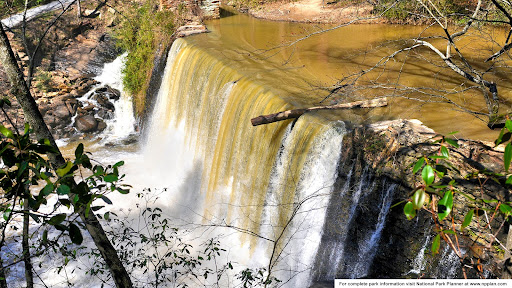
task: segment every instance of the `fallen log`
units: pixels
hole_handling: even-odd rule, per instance
[[[364,100],[347,103],[342,103],[333,105],[312,107],[308,108],[288,110],[272,114],[264,115],[259,116],[251,119],[252,126],[256,126],[276,122],[285,120],[298,118],[302,115],[307,112],[323,110],[345,109],[362,108],[371,108],[387,106],[387,97],[382,97],[369,100]]]

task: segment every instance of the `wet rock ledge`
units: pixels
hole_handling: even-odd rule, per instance
[[[430,248],[437,229],[431,215],[425,210],[419,211],[415,219],[408,221],[403,212],[404,202],[397,204],[410,198],[415,187],[421,183],[421,173],[413,174],[412,169],[417,160],[423,156],[434,155],[440,148],[440,144],[434,142],[441,137],[417,120],[394,120],[354,128],[345,135],[335,191],[330,201],[315,271],[316,281],[320,283],[334,277],[407,278],[463,278],[461,266],[466,267],[468,277],[501,277],[504,259],[503,247],[506,243],[508,228],[507,223],[500,229],[503,218],[495,218],[490,227],[486,226],[485,216],[475,217],[464,233],[457,235],[461,249],[465,253],[462,262],[453,254],[445,242],[441,241],[440,254],[432,255]],[[503,153],[491,143],[458,139],[459,148],[449,147],[450,163],[461,172],[456,178],[459,191],[475,197],[489,200],[510,201],[509,191],[502,185],[490,180],[484,183],[485,175],[477,171],[503,172]],[[454,200],[454,225],[459,228],[472,203],[460,193],[455,193]],[[387,213],[382,231],[377,231],[377,225],[381,221],[383,200],[388,194],[393,197]],[[343,257],[336,263],[325,264],[321,255],[336,255],[343,246]],[[365,275],[359,275],[353,269],[362,263],[370,267]],[[380,236],[372,249],[367,249],[369,235]],[[346,221],[348,215],[352,208],[354,213]],[[466,177],[475,173],[479,177]],[[485,228],[485,233],[477,233]],[[488,213],[489,219],[493,213]]]

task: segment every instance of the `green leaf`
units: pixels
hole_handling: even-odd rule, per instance
[[[72,200],[72,203],[75,204],[79,201],[79,195],[75,195]]]
[[[64,213],[62,213],[57,215],[56,215],[51,218],[48,222],[49,224],[54,226],[59,224],[63,222],[66,218],[68,216]]]
[[[456,140],[448,138],[445,138],[446,143],[447,143],[456,148],[459,148],[459,146]]]
[[[54,185],[51,183],[47,184],[40,192],[40,193],[42,196],[46,196],[53,192],[54,188]],[[43,175],[42,173],[41,175]]]
[[[96,176],[98,176],[104,174],[104,168],[102,166],[98,165],[93,168],[94,174]]]
[[[430,165],[426,165],[423,169],[422,174],[422,178],[426,184],[427,185],[433,184],[435,176],[433,169]]]
[[[442,230],[443,233],[455,235],[456,233],[452,230]]]
[[[501,204],[500,207],[500,211],[507,217],[511,215],[512,213],[512,207],[506,204]]]
[[[117,187],[119,188],[116,188],[117,191],[122,194],[128,194],[130,190],[128,189],[124,189]]]
[[[425,161],[425,158],[423,157],[421,157],[416,163],[413,169],[413,174],[416,174],[420,169],[423,165]]]
[[[413,203],[409,201],[409,203],[408,201],[404,207],[404,213],[408,220],[412,220],[416,215],[416,209],[415,211]]]
[[[67,173],[68,174],[71,169],[72,169],[73,165],[74,164],[69,161],[68,161],[65,166],[64,166],[56,171],[58,176],[60,177],[64,177]]]
[[[27,123],[25,123],[24,130],[24,135],[28,134],[30,130],[30,125]]]
[[[439,234],[434,238],[431,249],[433,255],[437,254],[439,253],[440,243],[440,234]]]
[[[82,244],[83,240],[83,237],[79,227],[72,223],[69,226],[69,235],[72,242],[79,245]]]
[[[430,156],[429,157],[429,158],[434,160],[439,159],[447,159],[447,158],[446,156],[436,155],[432,155]]]
[[[61,198],[59,200],[60,203],[68,208],[72,207],[71,206],[71,201],[69,199],[65,199]]]
[[[466,215],[462,224],[462,229],[466,228],[471,222],[474,214],[474,209],[471,209]]]
[[[443,178],[448,172],[448,168],[445,166],[440,164],[436,164],[435,169],[437,172],[439,178]]]
[[[114,164],[113,168],[119,167],[124,165],[126,163],[124,161],[120,161],[118,162],[115,164]]]
[[[8,129],[4,126],[0,124],[0,133],[2,133],[5,137],[9,138],[14,139],[14,135],[12,131]]]
[[[449,158],[449,152],[448,150],[445,146],[441,146],[441,153],[444,157]]]
[[[118,180],[118,176],[115,174],[109,174],[105,176],[104,179],[105,182],[110,183],[114,182]]]
[[[425,191],[422,189],[418,189],[414,194],[412,197],[413,208],[417,210],[422,208],[425,200]]]
[[[505,127],[507,128],[509,132],[512,132],[512,121],[508,119],[507,119],[505,123]]]
[[[81,143],[80,143],[75,150],[75,156],[77,160],[80,159],[83,154],[84,149],[84,145]]]
[[[95,212],[105,207],[106,206],[91,206],[91,210]]]
[[[29,215],[36,223],[40,223],[40,217],[38,215],[31,213],[29,213]]]
[[[452,210],[453,204],[453,192],[451,191],[446,191],[443,198],[439,201],[438,206],[438,216],[440,220],[444,219],[449,215]]]
[[[5,96],[2,100],[3,104],[7,105],[7,106],[11,107],[12,105],[11,101],[6,97]]]
[[[455,131],[448,133],[448,135],[453,135],[459,133],[459,131]]]
[[[21,178],[22,174],[25,172],[28,167],[28,162],[24,161],[22,161],[19,165],[17,176],[19,178]]]
[[[500,132],[500,133],[498,137],[495,141],[495,145],[497,146],[502,143],[502,140],[505,133],[505,129],[502,129]]]
[[[512,175],[511,175],[507,178],[506,183],[506,185],[508,185],[512,184]]]
[[[89,215],[90,210],[91,206],[90,207],[91,203],[89,203],[91,202],[87,203],[85,211],[85,217],[88,217]]]
[[[495,199],[488,200],[484,199],[483,198],[483,202],[489,204],[498,203],[499,201]]]
[[[108,212],[104,213],[104,218],[105,220],[109,220],[110,216],[110,214],[111,213]]]
[[[42,241],[44,245],[45,243],[45,246],[48,242],[48,230],[44,230],[42,237]]]
[[[506,145],[504,153],[504,166],[506,171],[508,172],[512,158],[512,145],[510,142]]]
[[[57,194],[60,195],[68,195],[70,192],[70,187],[64,184],[61,184],[57,189]]]
[[[9,218],[11,214],[12,210],[9,208],[5,210],[3,214],[3,217],[5,221],[9,220]]]
[[[103,195],[101,195],[100,198],[106,203],[110,205],[111,205],[113,204],[111,200],[105,196]]]

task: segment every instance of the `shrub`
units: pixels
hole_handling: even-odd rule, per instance
[[[123,81],[126,91],[134,95],[134,103],[137,111],[141,111],[145,103],[144,99],[153,67],[153,58],[160,44],[166,45],[171,42],[172,35],[174,31],[174,15],[169,11],[158,11],[158,7],[153,0],[148,0],[141,6],[137,3],[130,5],[125,13],[124,21],[119,26],[116,32],[119,47],[128,52],[126,63],[123,73],[124,75]]]

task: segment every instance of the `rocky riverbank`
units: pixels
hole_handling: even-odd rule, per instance
[[[417,120],[396,120],[380,122],[371,125],[356,127],[346,134],[343,141],[343,154],[339,169],[337,188],[340,192],[333,194],[323,234],[320,255],[336,255],[339,239],[345,239],[344,250],[345,259],[356,259],[357,263],[341,261],[334,267],[317,263],[316,275],[328,275],[334,271],[338,277],[354,276],[351,266],[361,262],[360,257],[375,257],[365,277],[416,278],[464,278],[463,268],[469,278],[490,277],[502,277],[507,241],[508,225],[500,214],[494,214],[497,201],[510,201],[508,188],[502,183],[497,183],[488,177],[492,172],[503,173],[503,153],[491,143],[458,139],[459,148],[448,145],[450,170],[449,174],[456,180],[456,192],[454,196],[453,223],[445,220],[444,229],[459,231],[454,234],[447,233],[462,253],[460,259],[446,241],[441,240],[440,254],[433,254],[431,248],[434,237],[440,232],[440,226],[426,209],[419,211],[414,220],[407,220],[403,210],[405,202],[422,182],[420,173],[412,173],[414,164],[420,157],[437,154],[440,148],[438,140],[443,137]],[[393,188],[393,201],[382,227],[380,238],[372,250],[365,254],[369,241],[362,231],[376,231],[377,222],[383,221],[382,199],[390,192]],[[475,203],[468,198],[489,200],[488,211],[480,210],[466,229],[461,229],[461,224],[470,209],[475,209]],[[350,210],[355,211],[350,219],[355,224],[347,231],[342,220]],[[359,201],[350,208],[357,193]],[[319,277],[317,281],[330,280]]]
[[[52,129],[55,139],[72,137],[89,138],[105,129],[106,125],[105,121],[112,119],[116,108],[113,102],[119,100],[120,92],[108,86],[98,87],[99,83],[93,79],[101,73],[104,64],[113,61],[121,52],[117,46],[113,37],[116,27],[123,17],[122,7],[118,5],[115,9],[109,6],[92,1],[82,1],[82,9],[81,18],[77,17],[76,6],[62,15],[49,32],[41,43],[40,52],[33,60],[35,67],[31,90],[34,97],[47,124]],[[192,4],[180,10],[176,1],[162,2],[163,7],[172,11],[178,15],[176,22],[181,25],[175,36],[182,37],[207,31]],[[13,106],[5,111],[12,121],[7,121],[6,116],[0,113],[0,121],[10,128],[12,122],[19,130],[23,130],[24,123],[22,110],[8,90],[10,86],[0,65],[0,92],[11,100]],[[21,27],[15,27],[8,34],[20,66],[27,76],[30,59],[26,47],[33,51],[34,45],[23,46]],[[42,35],[49,22],[63,11],[60,10],[38,16],[27,23],[27,41],[33,41],[37,45],[36,39]],[[155,67],[149,76],[151,84],[145,94],[149,104],[157,89],[152,88],[159,86],[159,76],[163,69],[168,47],[160,47],[154,56]]]
[[[76,19],[77,11],[69,11],[62,15],[43,40],[40,47],[40,53],[32,59],[35,67],[31,90],[34,97],[46,122],[56,138],[68,138],[73,136],[88,137],[103,130],[106,126],[105,121],[113,117],[114,106],[111,102],[120,98],[120,92],[110,87],[97,87],[98,83],[94,78],[101,72],[104,63],[112,61],[121,52],[116,47],[112,37],[112,27],[117,17],[113,9],[105,7],[97,7],[90,1],[84,5],[81,19]],[[6,110],[7,115],[20,131],[24,125],[23,112],[9,90],[10,86],[2,70],[0,73],[0,90],[12,101],[12,107]],[[33,51],[34,46],[24,46],[20,39],[21,32],[18,27],[8,33],[12,45],[18,60],[18,64],[23,70],[25,75],[28,75],[30,60],[26,47]],[[55,17],[61,11],[57,11],[39,17],[27,23],[27,41],[35,41],[41,34],[49,23],[48,18]],[[1,123],[9,123],[5,120],[6,115],[0,115]],[[96,92],[90,92],[94,88]],[[88,97],[82,98],[88,93]]]

